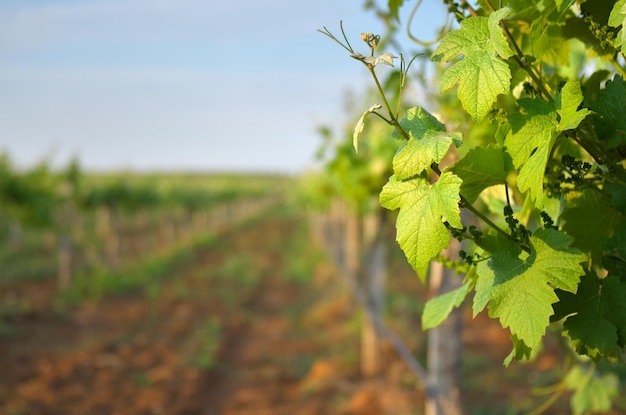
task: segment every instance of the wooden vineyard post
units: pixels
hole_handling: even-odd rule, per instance
[[[364,377],[373,377],[379,375],[383,367],[382,356],[382,340],[376,329],[374,319],[377,318],[382,321],[385,300],[386,270],[386,245],[382,233],[382,218],[380,214],[373,213],[365,217],[364,224],[364,239],[367,255],[363,262],[365,266],[363,274],[364,309],[361,336],[361,372]]]
[[[134,248],[133,246],[134,255],[138,257],[143,257],[150,252],[150,240],[148,231],[150,222],[149,213],[145,208],[138,211],[134,219],[133,241]]]
[[[58,238],[58,281],[59,289],[66,290],[71,287],[72,261],[72,244],[70,235],[66,232],[62,231]]]
[[[99,236],[103,239],[105,251],[105,261],[108,267],[115,269],[119,266],[119,232],[115,208],[110,206],[106,206],[98,211],[98,223],[97,227]]]
[[[358,283],[357,279],[360,271],[361,255],[361,225],[360,216],[355,212],[351,212],[345,209],[345,219],[346,223],[345,234],[345,268],[343,274],[344,275],[350,296],[354,297],[358,291]]]
[[[463,407],[461,402],[459,385],[462,360],[462,308],[455,308],[444,322],[437,327],[428,330],[426,396],[425,415],[464,415]],[[462,280],[454,271],[447,268],[437,261],[432,261],[429,277],[429,298],[441,295],[461,286]],[[460,243],[455,239],[451,239],[448,248],[442,252],[444,256],[450,257],[461,249]]]

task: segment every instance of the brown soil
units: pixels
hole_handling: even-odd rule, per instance
[[[334,269],[325,259],[317,262],[308,281],[302,282],[293,277],[285,253],[300,231],[299,219],[268,217],[255,224],[223,235],[218,243],[207,248],[161,283],[157,291],[136,292],[107,298],[97,303],[86,303],[65,312],[39,310],[0,321],[4,329],[0,335],[0,414],[66,415],[163,414],[233,415],[238,414],[273,415],[312,414],[395,415],[423,413],[423,393],[405,366],[391,350],[385,350],[386,372],[376,379],[362,379],[358,374],[358,317],[337,287]],[[536,363],[507,370],[500,364],[510,349],[509,335],[482,314],[475,320],[469,319],[464,337],[466,360],[464,394],[473,414],[519,413],[515,408],[531,409],[543,401],[529,394],[528,383],[553,376],[557,355],[549,348]],[[415,316],[396,325],[418,350],[423,346],[423,334],[415,328]],[[406,292],[419,291],[417,279],[407,270],[405,277],[395,273],[392,283]],[[53,291],[49,282],[39,284],[40,293],[30,285],[29,291],[40,297]],[[569,413],[566,405],[556,405],[549,414]]]
[[[219,243],[202,252],[189,264],[164,281],[157,296],[136,292],[107,298],[97,303],[85,303],[64,313],[41,309],[4,319],[3,327],[8,328],[0,339],[0,414],[262,414],[379,413],[380,403],[373,383],[359,381],[352,363],[356,358],[350,348],[342,357],[332,356],[329,340],[339,343],[352,341],[340,326],[353,315],[340,296],[331,295],[326,303],[319,303],[324,288],[290,279],[281,248],[293,238],[298,228],[295,219],[268,218],[257,224],[223,236]],[[243,285],[237,275],[213,276],[233,264],[245,274],[251,266],[258,277]],[[19,294],[50,298],[54,287],[48,282],[31,285]],[[408,386],[403,400],[411,403],[415,398],[414,387]],[[213,331],[200,331],[208,322],[218,322]],[[317,269],[318,278],[328,278],[329,269]],[[212,335],[215,350],[202,349]],[[245,258],[244,267],[237,267],[236,257]]]

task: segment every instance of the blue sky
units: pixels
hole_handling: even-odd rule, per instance
[[[47,158],[55,165],[65,165],[72,156],[77,156],[85,168],[93,170],[226,170],[296,172],[313,166],[313,154],[320,141],[315,129],[319,124],[345,122],[342,109],[345,90],[357,90],[369,81],[363,67],[315,30],[324,26],[337,32],[340,19],[356,45],[361,31],[380,32],[380,25],[369,12],[362,11],[362,1],[317,0],[304,2],[275,0],[231,2],[208,0],[0,0],[0,151],[6,151],[18,166],[28,166]]]

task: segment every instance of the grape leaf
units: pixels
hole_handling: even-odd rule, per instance
[[[461,133],[445,133],[445,125],[440,122],[431,114],[421,107],[415,107],[408,110],[406,115],[400,122],[400,126],[409,136],[409,140],[398,152],[393,160],[393,169],[396,176],[400,181],[420,174],[434,162],[439,163],[446,155],[452,142],[458,147],[462,141]]]
[[[408,133],[410,137],[420,138],[428,131],[445,131],[446,127],[435,117],[422,107],[417,106],[409,109],[403,119],[399,123],[401,128]],[[398,136],[397,131],[394,131],[393,136]]]
[[[376,110],[383,107],[379,104],[375,104],[363,113],[355,126],[353,134],[353,145],[355,150],[358,154],[358,140],[361,133],[363,132],[365,124],[365,118]]]
[[[566,388],[574,392],[571,398],[571,404],[574,415],[581,415],[591,413],[608,412],[611,408],[614,398],[618,396],[619,392],[619,380],[617,375],[613,373],[607,373],[601,374],[597,373],[593,367],[584,367],[579,365],[572,368],[567,374],[564,379],[564,384]]]
[[[393,59],[398,58],[390,53],[385,53],[377,57],[371,56],[364,57],[363,60],[366,63],[374,67],[380,64],[384,64],[392,67],[394,66],[393,61]]]
[[[563,325],[564,332],[569,336],[578,353],[587,355],[593,358],[602,357],[608,358],[618,356],[618,347],[624,347],[626,339],[626,304],[624,300],[626,296],[626,283],[622,282],[618,276],[609,276],[602,280],[592,275],[582,278],[576,293],[557,291],[560,301],[554,305],[555,314],[553,319],[557,320],[567,317]]]
[[[510,155],[504,152],[501,146],[493,145],[484,147],[476,147],[468,152],[465,156],[456,162],[450,169],[464,181],[461,187],[461,194],[472,204],[483,190],[491,186],[505,183],[507,174],[514,169]]]
[[[484,235],[477,243],[485,252],[495,252],[494,257],[489,261],[493,261],[496,256],[502,257],[502,261],[508,258],[517,258],[521,255],[522,251],[518,244],[510,240],[499,235]],[[476,317],[488,304],[492,297],[492,290],[494,286],[494,275],[488,275],[485,278],[485,271],[481,275],[480,271],[485,265],[477,266],[476,271],[475,295],[473,301],[473,316]],[[479,264],[485,264],[484,261]]]
[[[626,83],[622,77],[615,76],[613,80],[607,81],[604,89],[600,90],[598,94],[598,100],[591,106],[591,110],[597,113],[601,118],[597,120],[596,127],[597,136],[602,140],[606,140],[609,148],[614,148],[626,143],[626,119],[623,115],[626,111]]]
[[[555,109],[553,105],[540,99],[523,98],[518,101],[520,106],[524,112],[512,113],[507,116],[512,127],[505,139],[505,146],[513,161],[514,166],[519,169],[518,184],[519,190],[523,192],[529,190],[531,198],[535,201],[535,207],[541,208],[543,204],[543,180],[549,155],[556,138],[556,130],[557,126]]]
[[[612,238],[605,242],[604,250],[602,259],[602,263],[609,273],[626,276],[626,223],[622,223],[621,226],[616,228],[612,237]]]
[[[576,128],[585,117],[591,113],[591,111],[585,108],[578,110],[578,108],[583,101],[583,97],[580,84],[578,81],[569,81],[564,86],[556,98],[556,110],[560,117],[560,120],[557,127],[558,132]]]
[[[553,313],[552,304],[558,301],[554,288],[572,292],[576,291],[580,277],[584,273],[580,263],[587,258],[576,249],[569,247],[573,239],[565,233],[552,229],[538,229],[530,238],[531,252],[526,256],[511,242],[498,237],[502,249],[494,250],[492,258],[487,261],[480,262],[477,267],[478,279],[476,283],[476,294],[474,302],[474,312],[475,316],[488,303],[489,315],[494,318],[498,317],[503,328],[510,327],[511,334],[515,336],[532,350],[538,345]]]
[[[585,189],[579,198],[571,198],[561,217],[564,222],[562,229],[575,239],[574,245],[586,253],[590,253],[594,262],[600,262],[600,250],[603,244],[611,235],[621,220],[621,215],[611,206],[609,197],[597,191],[589,189]]]
[[[393,160],[393,169],[398,179],[403,180],[420,174],[434,162],[439,163],[446,155],[452,143],[460,141],[460,133],[450,133],[439,131],[428,131],[420,138],[411,137],[407,143],[399,150]]]
[[[608,25],[612,27],[621,27],[617,35],[615,42],[615,47],[619,49],[619,48],[623,48],[623,45],[626,44],[626,31],[624,31],[624,27],[626,22],[626,0],[618,0],[614,5],[609,17]]]
[[[561,11],[561,12],[566,10],[569,9],[574,2],[574,0],[555,0],[556,5],[558,10]]]
[[[504,59],[511,57],[514,53],[509,46],[508,41],[500,25],[500,21],[510,13],[510,9],[506,8],[501,8],[490,15],[488,19],[489,39],[496,52]]]
[[[571,63],[570,50],[567,39],[562,36],[561,29],[561,25],[557,23],[538,18],[532,22],[530,36],[533,54],[536,59],[555,65],[560,65],[567,66]]]
[[[459,29],[451,32],[444,38],[434,52],[431,59],[435,61],[447,62],[460,55],[464,55],[462,59],[450,66],[444,73],[441,79],[440,90],[444,91],[459,83],[458,96],[463,106],[475,121],[481,121],[491,109],[499,94],[509,93],[511,74],[509,66],[502,60],[514,55],[498,23],[509,13],[509,9],[503,8],[493,13],[488,17],[473,17],[463,20]]]
[[[432,298],[426,304],[422,316],[422,326],[423,330],[427,330],[436,327],[444,321],[455,307],[459,307],[462,303],[471,289],[472,285],[470,282],[466,282],[466,283],[457,288],[442,295]]]
[[[526,345],[522,340],[518,339],[516,335],[511,335],[511,339],[514,346],[511,352],[505,359],[503,363],[505,367],[508,367],[514,358],[517,361],[530,360],[533,355],[533,350]]]
[[[461,179],[450,172],[444,172],[432,186],[424,175],[403,181],[392,175],[380,194],[380,204],[384,207],[391,210],[400,209],[397,220],[397,239],[406,256],[408,261],[418,273],[420,277],[424,280],[429,261],[448,245],[450,238],[450,234],[443,222],[446,221],[455,228],[462,228],[459,208]]]

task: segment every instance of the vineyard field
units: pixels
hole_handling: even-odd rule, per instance
[[[220,226],[207,228],[189,241],[143,259],[131,256],[114,271],[82,272],[68,291],[59,292],[54,270],[36,252],[45,248],[45,239],[22,257],[30,259],[9,277],[1,280],[0,350],[0,413],[15,414],[376,414],[422,414],[424,391],[390,346],[383,347],[384,371],[378,378],[365,378],[359,374],[360,314],[346,294],[328,242],[320,238],[319,221],[311,220],[311,216],[281,190],[289,180],[285,179],[259,192],[244,189],[230,206],[229,214],[221,213],[222,204],[211,205],[209,216],[218,215]],[[507,370],[501,366],[509,346],[509,335],[482,314],[474,321],[468,309],[464,337],[464,394],[472,414],[524,413],[541,404],[545,397],[534,395],[527,383],[548,385],[560,375],[554,365],[558,359],[548,347],[536,361]],[[391,327],[405,339],[419,360],[425,354],[425,335],[419,327],[425,289],[407,263],[398,247],[390,251],[387,309]],[[128,214],[121,242],[129,244],[135,234],[129,230],[135,216]],[[36,228],[23,234],[22,249],[38,241]],[[557,415],[569,408],[565,398],[545,413]]]

